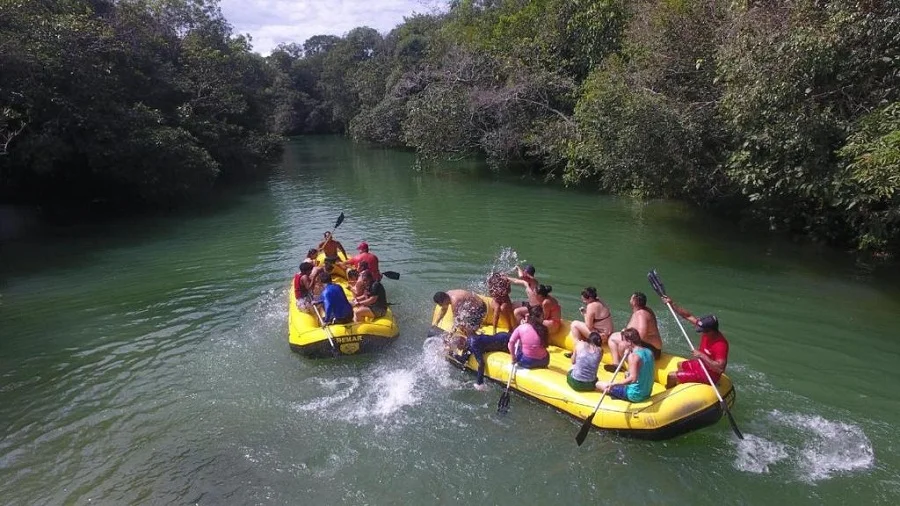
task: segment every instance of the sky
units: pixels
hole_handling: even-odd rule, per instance
[[[303,42],[313,35],[326,34],[341,36],[355,27],[368,26],[385,33],[401,23],[404,17],[416,13],[432,13],[447,3],[440,0],[220,0],[220,6],[225,16],[234,28],[235,33],[252,35],[253,50],[265,56],[280,43]]]

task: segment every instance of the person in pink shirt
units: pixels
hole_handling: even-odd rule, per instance
[[[340,265],[343,267],[348,264],[358,268],[361,262],[365,262],[372,273],[375,281],[381,281],[382,276],[379,270],[379,261],[376,255],[369,252],[369,245],[364,241],[359,244],[357,249],[359,253]]]
[[[513,363],[520,367],[530,369],[548,367],[550,357],[547,350],[549,335],[548,329],[543,325],[543,309],[539,306],[530,306],[528,315],[523,321],[513,332],[510,337],[508,347]],[[516,344],[520,344],[519,349]]]

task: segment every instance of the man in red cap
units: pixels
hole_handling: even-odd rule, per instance
[[[709,383],[701,365],[705,366],[713,382],[718,383],[720,377],[727,365],[729,348],[728,342],[723,334],[719,330],[717,317],[713,315],[708,315],[698,318],[685,309],[676,306],[670,297],[664,296],[662,299],[664,303],[669,304],[678,315],[688,320],[701,335],[700,345],[692,353],[694,358],[679,363],[677,372],[670,372],[667,379],[667,388],[671,388],[678,384],[685,383]]]
[[[382,276],[379,270],[379,261],[376,255],[369,252],[369,245],[364,241],[357,246],[358,254],[352,257],[342,264],[343,267],[348,264],[358,268],[360,268],[363,261],[368,266],[368,270],[372,271],[373,277],[377,282],[381,280]]]

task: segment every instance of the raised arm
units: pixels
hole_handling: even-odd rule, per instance
[[[676,305],[671,298],[667,296],[663,296],[662,299],[665,304],[670,304],[673,309],[678,315],[687,320],[692,324],[695,325],[698,323],[698,319],[687,310]]]

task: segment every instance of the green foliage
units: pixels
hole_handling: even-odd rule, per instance
[[[858,248],[879,250],[896,249],[900,240],[900,102],[895,102],[858,119],[846,144],[837,153],[846,164],[835,180],[835,199],[833,203],[847,213],[851,224],[858,239]]]
[[[6,2],[0,5],[0,40],[4,40],[0,60],[4,70],[0,75],[0,130],[6,146],[0,160],[0,196],[35,201],[51,206],[102,202],[131,205],[173,203],[208,190],[221,177],[259,172],[280,152],[279,137],[269,133],[269,112],[280,99],[274,89],[276,70],[252,52],[244,37],[234,37],[213,0],[69,0],[60,2]]]
[[[601,190],[619,193],[630,193],[646,197],[680,195],[685,185],[685,176],[691,172],[692,154],[698,143],[696,136],[663,95],[628,85],[624,65],[619,59],[613,59],[592,74],[585,83],[575,113],[578,135],[568,145],[568,164],[564,173],[564,180],[571,184],[594,180]]]

